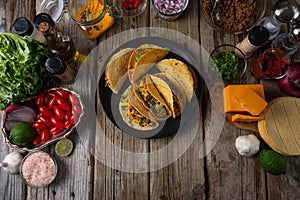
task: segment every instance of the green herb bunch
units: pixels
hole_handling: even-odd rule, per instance
[[[42,44],[36,41],[31,40],[27,37],[22,38],[17,35],[10,33],[0,33],[0,110],[4,109],[10,104],[18,102],[39,92],[40,90],[48,88],[52,86],[56,83],[57,79],[46,71],[44,64],[48,56],[48,52],[46,47]]]
[[[239,70],[238,67],[239,63],[239,59],[238,55],[234,52],[233,51],[223,52],[219,52],[215,51],[211,56],[211,63],[213,71],[220,75],[223,80],[232,80],[238,78],[239,74]]]

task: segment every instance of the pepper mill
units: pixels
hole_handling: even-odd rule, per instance
[[[293,23],[298,20],[299,20],[300,12],[300,7],[298,3],[294,0],[278,0],[275,5],[273,9],[272,15],[270,16],[265,17],[258,22],[258,25],[261,25],[268,29],[270,36],[269,40],[271,40],[278,36],[280,32],[281,26],[285,25],[285,24],[290,22]]]
[[[298,23],[293,24],[292,29],[290,33],[283,33],[278,36],[272,43],[271,46],[274,48],[281,49],[287,55],[291,55],[295,53],[300,45],[300,22],[296,22]]]

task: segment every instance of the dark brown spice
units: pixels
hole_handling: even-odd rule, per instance
[[[232,32],[242,31],[244,29],[250,24],[252,24],[256,17],[256,0],[220,0],[217,5],[218,7],[222,12],[223,17],[225,22],[222,24],[216,24],[219,26],[223,28],[224,30]],[[202,6],[205,13],[211,18],[212,10],[214,2],[214,0],[203,0]]]

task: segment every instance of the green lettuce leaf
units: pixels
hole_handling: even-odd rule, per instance
[[[37,93],[42,90],[53,86],[57,83],[57,79],[46,71],[44,64],[48,56],[47,48],[42,44],[34,40],[31,40],[27,37],[22,38],[12,33],[0,33],[0,110],[4,109],[9,105],[20,101]]]

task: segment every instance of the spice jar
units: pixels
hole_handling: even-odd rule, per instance
[[[285,76],[285,74],[286,74],[291,60],[289,56],[285,54],[285,52],[281,51],[283,50],[272,48],[265,50],[260,57],[255,60],[252,65],[251,71],[254,76],[259,79],[279,79]]]
[[[12,27],[12,31],[13,33],[23,37],[25,36],[29,36],[30,39],[33,39],[38,41],[42,43],[46,43],[46,39],[45,38],[33,25],[27,18],[23,17],[18,17],[13,23]]]
[[[236,45],[244,54],[246,58],[250,58],[253,53],[256,50],[267,42],[269,38],[269,33],[267,29],[265,27],[261,26],[254,26],[249,32],[244,40]]]
[[[76,23],[84,32],[87,37],[92,40],[96,39],[98,37],[107,30],[114,24],[114,17],[112,16],[112,12],[113,12],[110,8],[106,6],[105,1],[106,0],[72,0],[68,6],[68,10],[71,17]]]
[[[35,17],[34,22],[34,23],[37,28],[43,35],[46,39],[46,44],[49,51],[54,54],[58,55],[68,64],[69,64],[76,62],[80,57],[81,59],[81,55],[77,50],[72,39],[67,35],[63,33],[62,32],[56,25],[55,23],[49,14],[45,13],[40,13]]]
[[[48,72],[54,75],[59,78],[62,82],[62,83],[69,84],[74,83],[76,77],[76,73],[75,69],[66,64],[59,56],[55,55],[48,58],[45,63],[46,69]]]

